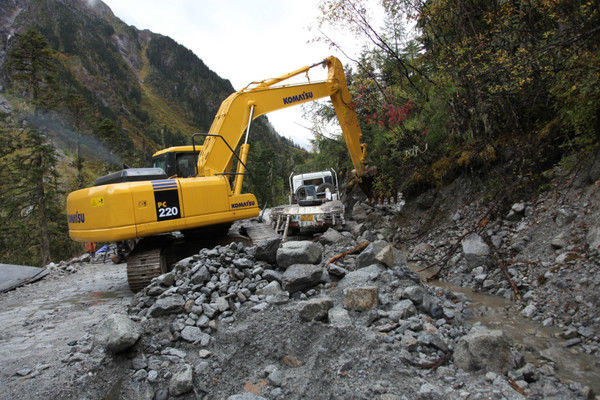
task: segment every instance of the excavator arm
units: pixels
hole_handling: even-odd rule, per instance
[[[336,57],[329,57],[320,63],[304,67],[279,77],[256,83],[233,94],[223,101],[210,129],[209,135],[220,135],[232,148],[236,148],[246,131],[246,138],[241,150],[241,158],[244,162],[248,151],[247,143],[249,128],[252,120],[266,113],[312,101],[329,96],[335,109],[351,159],[359,178],[365,174],[366,145],[361,143],[361,132],[356,114],[351,106],[351,99],[341,62]],[[203,150],[198,159],[198,176],[209,176],[226,172],[233,156],[226,143],[215,136],[209,136],[204,141]],[[325,65],[328,69],[328,79],[323,82],[276,86],[279,83],[306,72],[317,65]],[[233,192],[241,191],[241,177],[239,168]]]

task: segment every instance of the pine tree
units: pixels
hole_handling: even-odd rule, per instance
[[[57,169],[57,154],[55,149],[39,131],[31,128],[17,129],[8,127],[2,130],[4,140],[10,143],[13,151],[4,155],[0,161],[0,166],[3,172],[1,201],[4,207],[0,216],[2,224],[2,245],[7,244],[7,250],[1,253],[2,257],[9,257],[9,262],[22,262],[45,265],[50,261],[53,244],[59,244],[58,248],[64,248],[66,224],[62,209]],[[54,95],[50,89],[54,82],[55,66],[51,50],[46,39],[35,30],[29,30],[24,34],[16,36],[16,42],[9,52],[6,66],[13,88],[24,90],[30,97],[36,113],[47,103],[49,96]]]
[[[24,34],[16,34],[16,43],[9,52],[6,65],[13,84],[24,89],[26,93],[30,96],[37,111],[38,107],[44,102],[46,95],[50,93],[47,89],[52,86],[55,81],[55,73],[56,69],[52,51],[46,38],[36,31],[31,29]]]

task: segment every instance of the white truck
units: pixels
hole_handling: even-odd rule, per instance
[[[339,197],[339,186],[335,170],[329,170],[299,174],[290,174],[289,181],[290,191],[289,200],[290,204],[276,207],[271,210],[270,220],[277,233],[282,233],[284,241],[289,234],[295,234],[321,232],[335,226],[344,224],[344,214],[345,208]]]

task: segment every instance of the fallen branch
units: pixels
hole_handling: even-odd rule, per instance
[[[333,257],[327,262],[326,266],[348,255],[354,254],[361,251],[367,247],[370,243],[371,242],[365,241],[359,244],[352,249],[346,252],[337,255]]]
[[[516,382],[511,379],[507,377],[507,381],[511,386],[514,389],[523,395],[526,395],[526,393],[524,389],[519,386]]]
[[[498,264],[501,269],[503,272],[506,278],[510,284],[518,300],[522,300],[522,298],[519,290],[515,283],[512,279],[508,271],[504,262],[499,262]]]

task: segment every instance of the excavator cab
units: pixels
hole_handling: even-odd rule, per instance
[[[167,177],[176,177],[183,178],[194,177],[197,171],[196,168],[198,158],[198,154],[201,150],[201,146],[196,146],[195,153],[193,146],[177,146],[165,149],[155,153],[152,158],[153,168],[161,168],[165,173]]]

